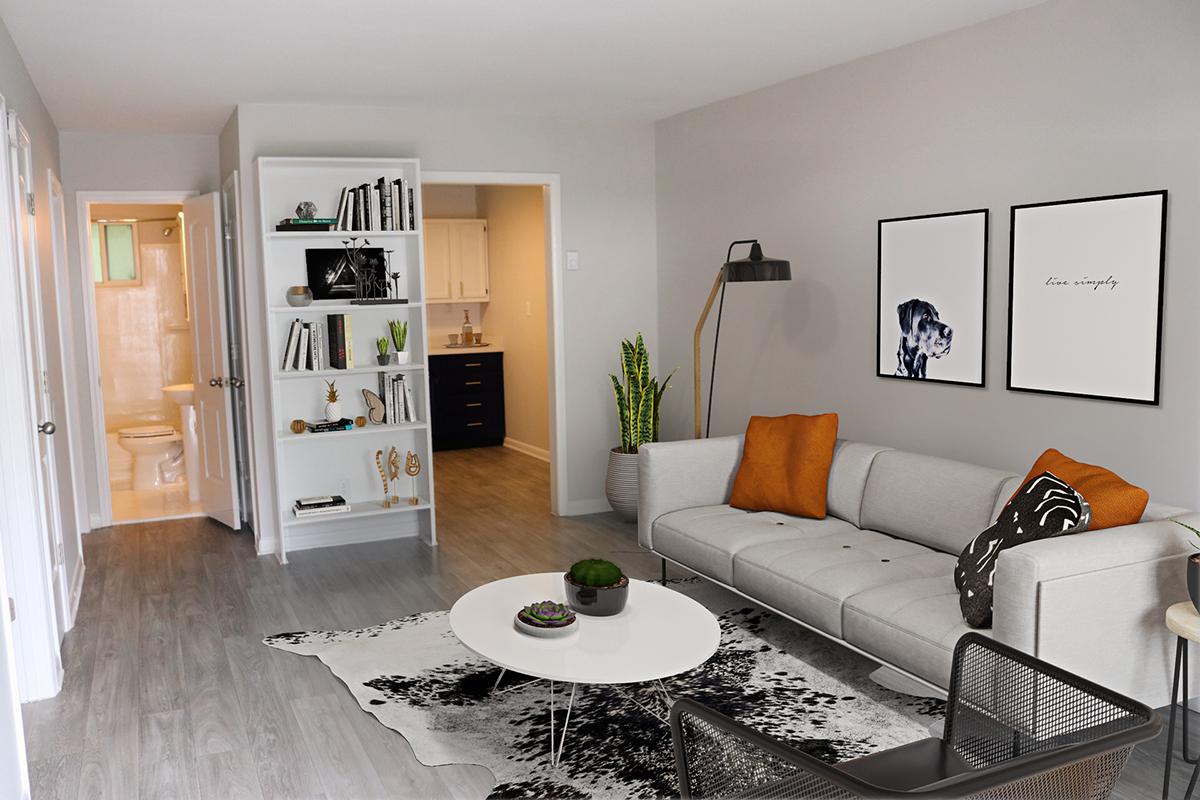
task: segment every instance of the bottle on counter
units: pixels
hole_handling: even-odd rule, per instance
[[[473,327],[469,317],[469,310],[464,309],[464,320],[461,331],[462,333],[462,342],[465,344],[469,344],[473,342]]]

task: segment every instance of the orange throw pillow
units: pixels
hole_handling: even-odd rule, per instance
[[[746,431],[742,460],[735,478],[730,504],[736,508],[754,511],[771,511],[818,519],[825,517],[829,473],[837,435],[838,421],[837,413],[810,416],[794,414],[780,417],[752,417]]]
[[[1088,530],[1095,530],[1137,523],[1141,519],[1149,500],[1148,492],[1123,480],[1120,476],[1105,468],[1073,460],[1056,449],[1049,448],[1037,459],[1022,485],[1035,476],[1048,471],[1069,484],[1080,493],[1091,508],[1091,520]]]

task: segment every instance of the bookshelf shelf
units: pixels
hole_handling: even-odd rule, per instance
[[[342,521],[366,517],[401,514],[408,512],[425,511],[434,509],[431,501],[420,498],[421,502],[416,505],[409,504],[406,497],[401,494],[399,505],[395,504],[389,508],[383,506],[381,501],[366,501],[350,503],[351,511],[333,514],[302,517],[297,517],[289,513],[283,524],[288,527],[321,523],[328,523],[332,520]]]
[[[346,231],[336,230],[330,231],[320,230],[318,231],[271,231],[266,233],[267,239],[346,239],[350,237],[364,238],[417,237],[421,236],[421,231]]]
[[[426,305],[421,300],[416,302],[368,305],[361,305],[349,303],[327,303],[315,302],[308,306],[303,307],[281,306],[277,305],[269,308],[270,313],[279,314],[299,315],[309,313],[341,313],[402,310],[407,308],[414,309],[422,309]]]
[[[348,438],[372,434],[379,436],[406,430],[421,431],[427,429],[427,423],[420,422],[385,425],[375,425],[369,424],[365,427],[342,431],[334,431],[322,433],[307,433],[295,434],[288,430],[277,431],[277,440],[281,442],[318,441],[342,440]]]
[[[426,368],[424,364],[410,364],[401,366],[392,365],[382,366],[357,367],[346,369],[313,370],[305,371],[276,371],[272,377],[276,380],[287,380],[309,378],[339,378],[349,376],[401,372],[405,373],[418,372]]]
[[[366,230],[275,231],[277,221],[293,216],[298,201],[313,201],[320,217],[335,217],[344,188],[385,186],[402,178],[401,186],[416,187],[412,216],[422,220],[420,163],[415,159],[259,157],[256,162],[263,257],[262,283],[268,336],[262,346],[271,368],[268,402],[274,436],[270,453],[258,456],[275,467],[275,496],[264,505],[264,516],[272,510],[278,533],[277,557],[286,564],[289,549],[329,546],[416,534],[431,546],[437,543],[430,426],[429,379],[424,356],[429,350],[425,318],[424,239],[420,224],[410,231]],[[307,249],[341,249],[341,241],[353,236],[389,253],[389,266],[410,303],[360,305],[342,301],[317,301],[303,308],[284,304],[288,287],[309,284]],[[351,418],[368,414],[362,388],[381,392],[386,378],[403,374],[417,422],[367,426],[346,431],[292,434],[288,426],[293,419],[323,419],[325,382],[336,380],[343,416]],[[363,364],[349,369],[281,370],[293,321],[325,329],[325,314],[344,314],[347,344]],[[414,491],[411,480],[402,472],[392,492],[401,496],[402,504],[385,509],[378,500],[362,500],[383,495],[375,454],[395,447],[402,463],[408,451],[415,453],[422,467],[415,484],[421,503],[408,506],[406,496]],[[375,338],[389,337],[388,319],[406,320],[412,364],[378,366],[375,362]],[[352,503],[350,512],[298,518],[291,511],[297,497],[340,494]],[[361,522],[352,526],[341,524],[353,519]]]

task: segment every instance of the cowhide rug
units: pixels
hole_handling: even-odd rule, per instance
[[[318,657],[347,686],[361,707],[407,739],[419,760],[426,765],[469,763],[489,768],[497,782],[491,797],[644,798],[678,796],[669,728],[630,700],[628,691],[601,686],[579,686],[563,757],[557,769],[549,764],[549,684],[540,681],[505,692],[493,692],[500,670],[466,650],[450,631],[446,610],[417,614],[358,630],[281,633],[264,639],[264,644],[302,655]],[[924,738],[930,725],[943,719],[943,702],[900,695],[873,684],[867,677],[875,665],[842,647],[704,581],[689,578],[674,585],[718,614],[722,635],[719,650],[704,666],[663,682],[673,697],[690,697],[832,763]],[[653,708],[657,696],[650,689],[635,689],[642,703]],[[558,686],[556,732],[561,731],[565,696]],[[508,674],[500,687],[519,687],[524,677]]]

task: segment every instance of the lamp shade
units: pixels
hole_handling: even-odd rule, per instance
[[[783,281],[791,280],[790,261],[764,256],[760,245],[755,241],[747,258],[728,261],[723,265],[723,282],[735,282]]]

